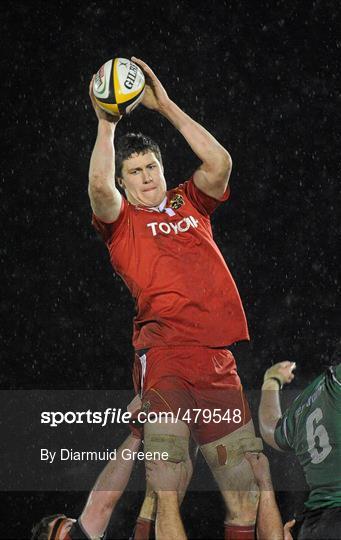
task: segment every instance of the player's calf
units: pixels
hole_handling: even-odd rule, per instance
[[[189,454],[189,429],[185,423],[180,421],[172,424],[162,422],[153,424],[149,423],[145,424],[144,429],[144,451],[158,459],[157,455],[162,454],[167,456],[165,460],[175,463],[184,462],[187,472],[185,485],[181,486],[179,497],[181,502],[185,494],[192,472],[192,463]],[[155,520],[156,510],[156,495],[147,482],[146,495],[141,508],[134,533],[133,540],[146,540],[149,538],[152,525]]]
[[[250,540],[254,538],[259,495],[259,491],[250,466],[244,456],[246,451],[257,452],[262,450],[262,441],[255,437],[253,425],[250,421],[249,423],[230,434],[216,441],[201,446],[201,450],[217,482],[224,499],[226,508],[225,529],[225,539],[232,540]]]

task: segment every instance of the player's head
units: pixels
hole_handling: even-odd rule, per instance
[[[45,517],[38,523],[33,527],[31,540],[67,540],[71,538],[68,534],[76,520],[68,518],[62,514],[58,514],[54,515]]]
[[[149,137],[140,133],[137,134],[129,133],[117,140],[116,148],[115,163],[115,175],[118,183],[125,191],[127,198],[132,204],[152,207],[160,205],[166,194],[167,187],[164,175],[162,160],[160,149],[156,142]]]

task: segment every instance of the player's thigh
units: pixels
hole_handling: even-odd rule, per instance
[[[167,454],[167,460],[177,463],[182,461],[186,461],[190,460],[189,451],[189,444],[190,432],[187,424],[181,421],[169,422],[163,420],[153,423],[147,422],[144,427],[144,444],[145,452],[150,452],[156,456],[160,453]]]
[[[230,517],[243,513],[249,516],[251,521],[255,517],[259,496],[259,491],[251,467],[244,456],[246,451],[260,451],[262,446],[260,440],[256,438],[252,419],[247,424],[218,440],[201,446],[201,450],[212,472],[222,494],[229,512]]]

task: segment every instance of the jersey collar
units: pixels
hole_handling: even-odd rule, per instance
[[[174,216],[175,214],[174,210],[170,207],[166,207],[167,201],[167,196],[165,196],[165,197],[159,206],[153,207],[148,207],[136,206],[137,209],[151,212],[152,211],[160,213],[166,212],[169,216]]]

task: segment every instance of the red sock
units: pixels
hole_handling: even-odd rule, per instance
[[[134,533],[133,539],[136,540],[149,540],[150,536],[151,527],[153,523],[153,521],[151,520],[145,519],[138,517],[137,520]]]
[[[224,535],[225,540],[255,540],[255,525],[246,526],[240,525],[231,525],[227,523],[224,524],[225,529],[225,537]]]

